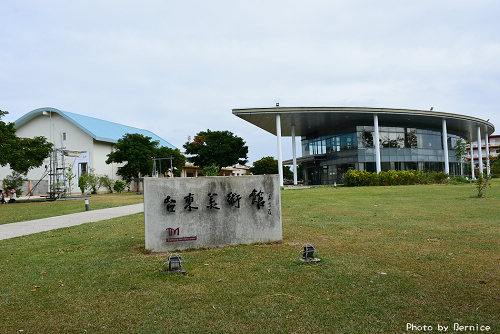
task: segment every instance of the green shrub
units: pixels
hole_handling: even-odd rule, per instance
[[[429,184],[436,183],[444,183],[448,182],[448,174],[441,172],[436,172],[426,173],[414,170],[406,171],[397,171],[395,170],[383,171],[377,174],[365,171],[349,170],[344,176],[344,185],[349,186],[370,186],[379,185],[383,186],[396,185]]]
[[[344,176],[343,181],[344,185],[349,186],[360,186],[364,184],[361,184],[361,174],[365,171],[349,170]]]
[[[450,182],[453,184],[463,184],[470,183],[470,182],[466,177],[462,176],[456,176],[452,178],[451,177]]]
[[[93,170],[91,170],[91,172],[87,174],[88,178],[87,180],[88,184],[88,186],[90,189],[92,194],[97,194],[98,191],[101,186],[101,181],[100,177],[95,174]]]
[[[88,173],[86,173],[78,178],[78,186],[80,189],[82,194],[84,194],[88,187]]]
[[[215,176],[219,175],[219,167],[214,164],[207,166],[202,169],[202,172],[204,176]]]
[[[442,172],[431,172],[429,176],[433,179],[434,183],[438,183],[439,184],[448,182],[448,174],[445,174],[447,173],[440,171]]]
[[[485,192],[487,187],[491,186],[489,183],[490,177],[487,177],[485,178],[481,176],[479,176],[475,182],[475,186],[478,192],[477,197],[481,198],[484,197]]]
[[[24,182],[26,180],[21,173],[13,172],[11,174],[6,176],[3,180],[3,189],[6,196],[10,193],[10,190],[15,189],[16,193],[17,196],[21,196],[23,192],[22,191],[22,186]]]
[[[118,180],[114,183],[113,187],[114,191],[118,192],[119,193],[123,192],[126,186],[125,182]]]
[[[107,175],[103,175],[99,177],[100,186],[101,185],[106,188],[107,188],[109,193],[113,193],[114,185],[115,181],[110,177]]]

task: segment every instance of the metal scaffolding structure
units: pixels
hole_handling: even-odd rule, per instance
[[[174,158],[172,157],[166,157],[164,158],[153,158],[153,167],[152,176],[155,177],[159,177],[159,174],[160,176],[162,172],[161,169],[161,162],[164,160],[170,160],[170,168],[169,170],[172,174],[173,177],[173,164],[172,162]]]
[[[64,150],[66,149],[62,147],[60,148],[54,148],[50,156],[49,173],[49,185],[48,200],[55,200],[59,198],[66,193],[67,189],[67,185],[65,172],[66,168]]]

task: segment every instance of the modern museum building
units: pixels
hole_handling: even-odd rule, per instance
[[[461,139],[465,142],[478,142],[480,146],[482,141],[488,146],[488,136],[494,132],[494,126],[487,121],[469,116],[435,111],[383,108],[334,107],[278,107],[272,108],[233,109],[233,114],[277,136],[278,156],[281,167],[282,163],[281,136],[292,136],[293,159],[284,163],[293,165],[295,183],[296,185],[296,165],[300,164],[303,168],[304,184],[326,184],[341,183],[344,174],[351,169],[375,172],[394,170],[442,171],[452,175],[458,175],[465,166],[465,173],[474,173],[474,168],[464,163],[465,155],[461,159],[456,150],[457,141]],[[489,173],[489,159],[487,155],[478,159],[478,169],[481,174],[483,170],[483,157],[485,161],[486,172]],[[302,157],[296,158],[295,137],[301,135]]]

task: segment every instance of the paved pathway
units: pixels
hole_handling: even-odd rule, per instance
[[[144,211],[144,204],[142,203],[130,205],[76,213],[64,215],[21,222],[0,225],[0,240],[12,238],[30,234],[42,232],[60,228],[74,226],[90,222],[94,222],[137,213]]]

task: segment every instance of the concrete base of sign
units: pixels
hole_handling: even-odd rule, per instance
[[[263,175],[257,176],[182,178],[144,178],[145,232],[145,248],[154,252],[210,247],[282,240],[281,199],[278,175]]]

